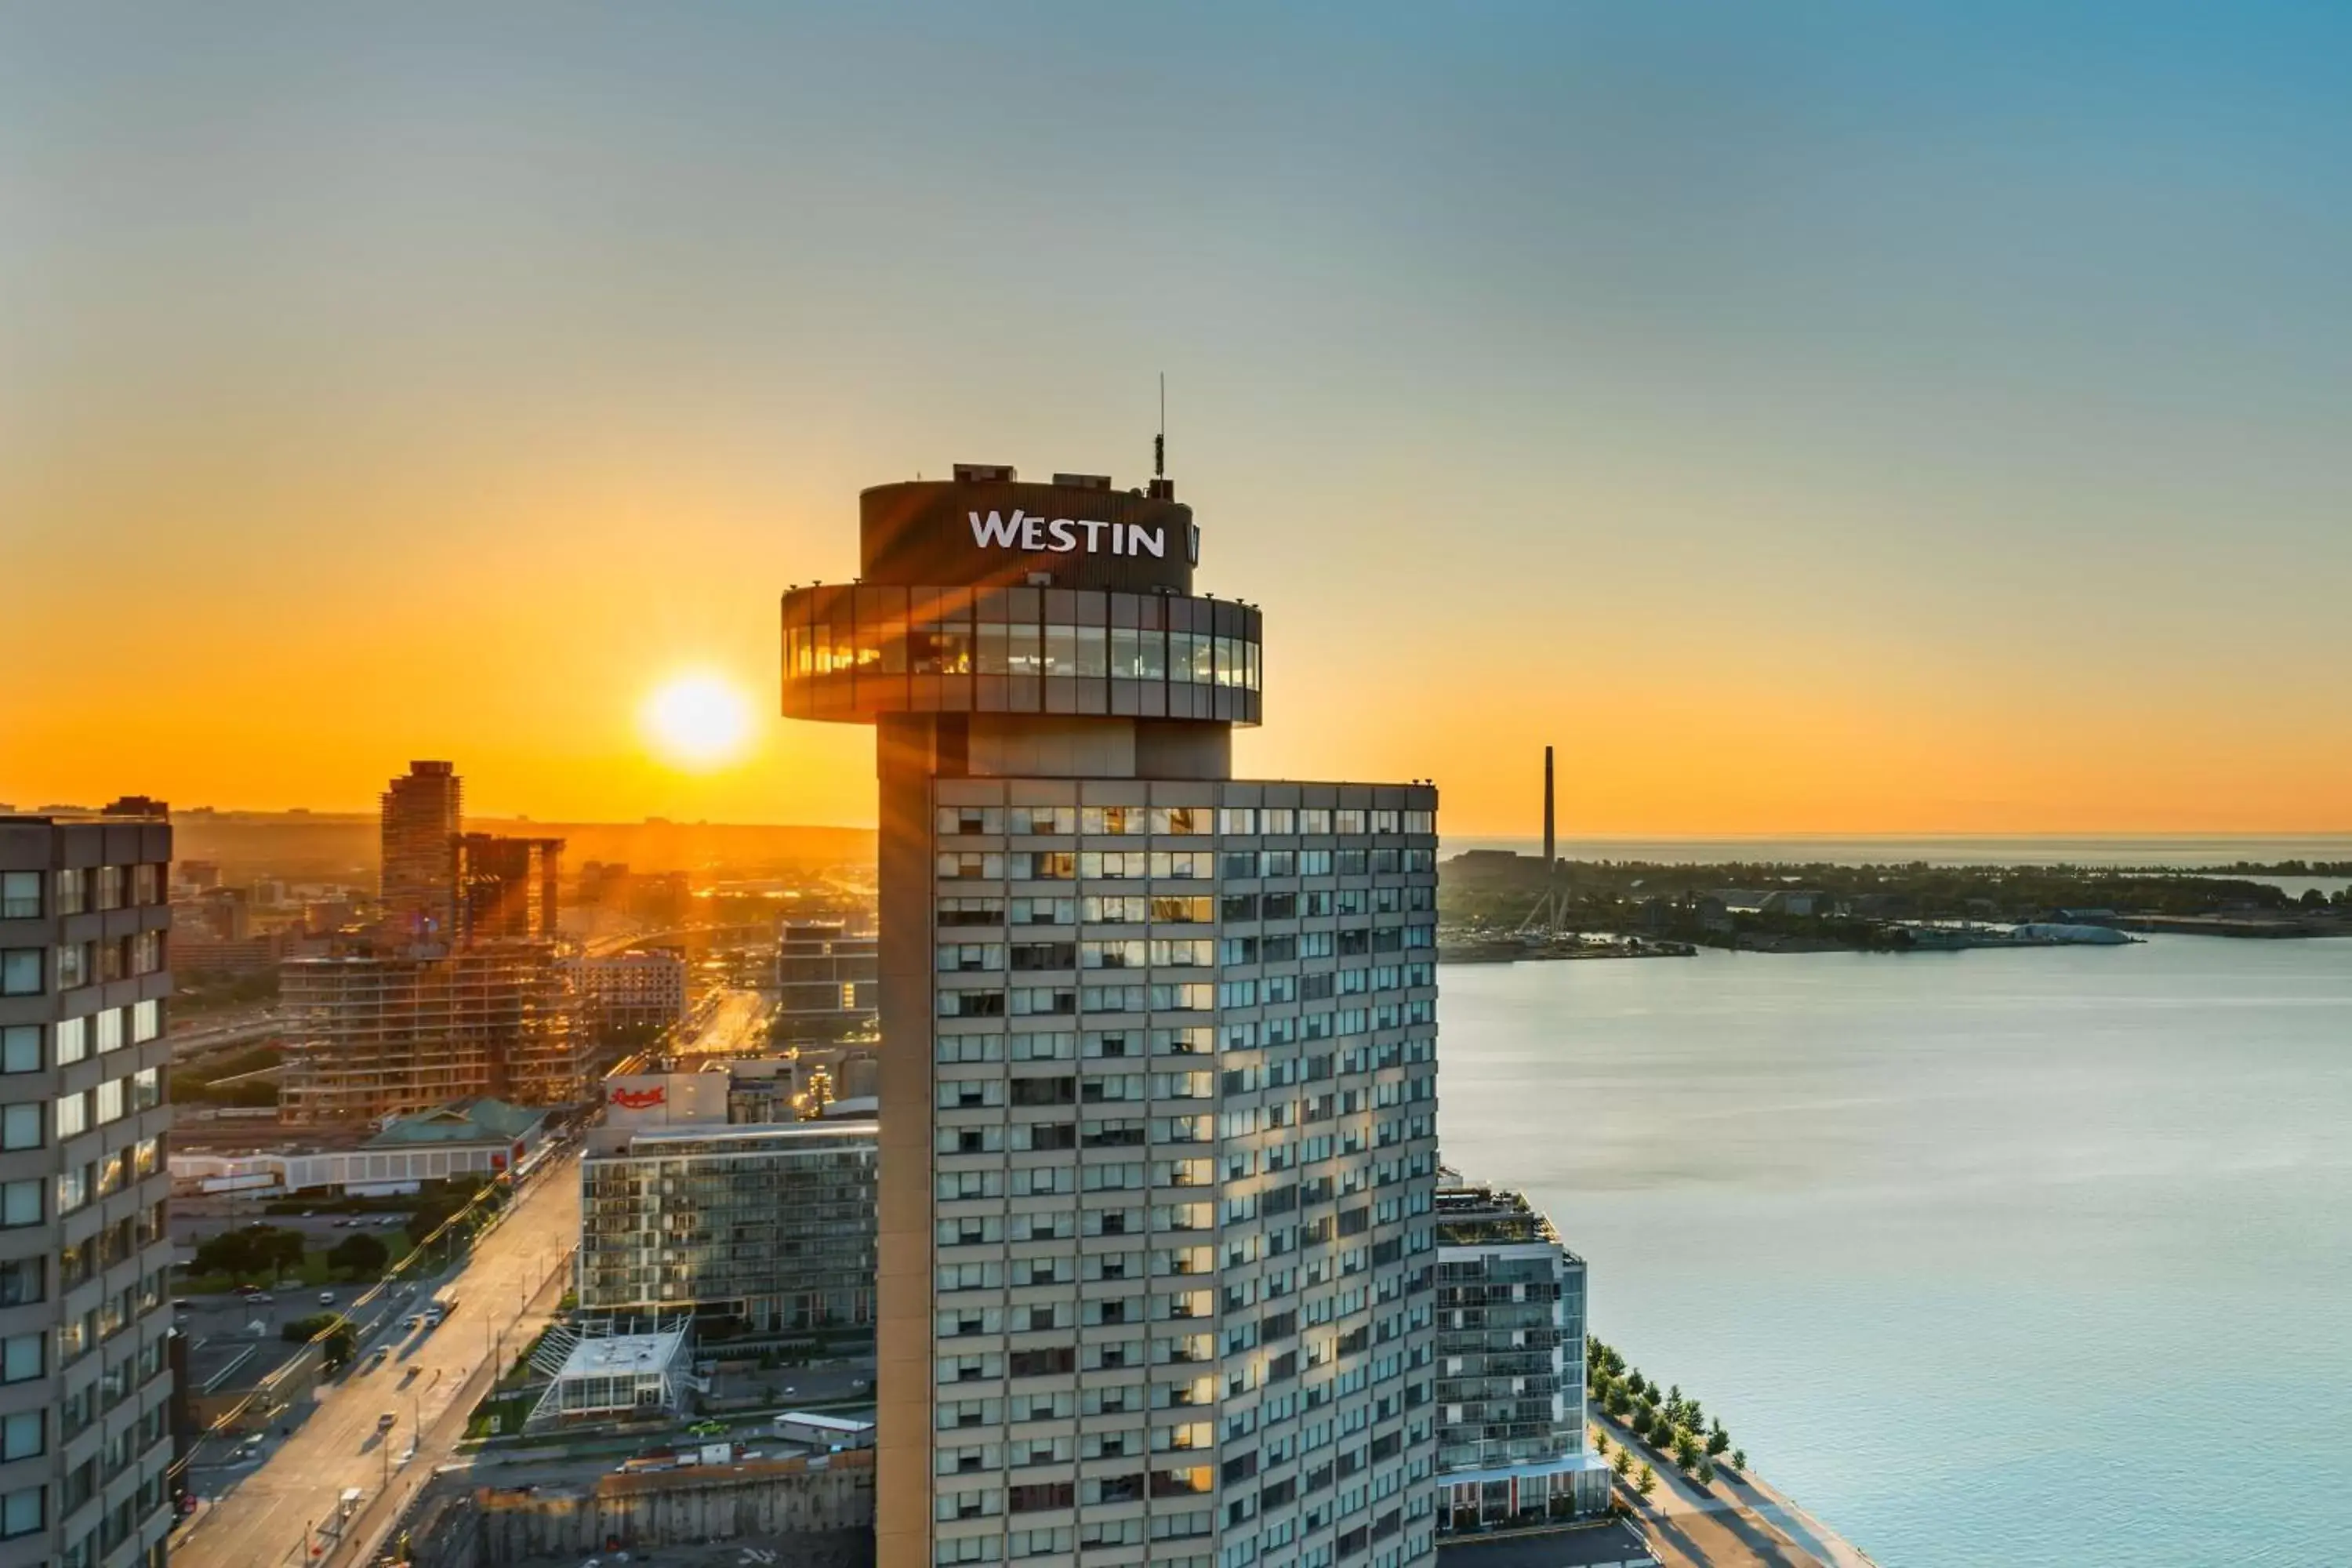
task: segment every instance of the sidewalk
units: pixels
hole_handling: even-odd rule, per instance
[[[1790,1529],[1796,1511],[1775,1493],[1765,1509],[1751,1504],[1748,1497],[1763,1495],[1751,1480],[1733,1481],[1727,1467],[1719,1467],[1714,1486],[1702,1488],[1614,1420],[1596,1413],[1593,1419],[1612,1440],[1635,1457],[1634,1474],[1643,1461],[1650,1463],[1658,1481],[1649,1500],[1641,1499],[1625,1478],[1619,1480],[1620,1494],[1629,1501],[1660,1560],[1670,1568],[1875,1568],[1856,1553],[1841,1559],[1833,1550],[1845,1544],[1804,1515],[1813,1529]]]

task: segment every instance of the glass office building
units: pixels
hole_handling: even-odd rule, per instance
[[[1428,785],[1234,781],[1229,731],[1260,717],[1259,612],[1191,592],[1199,534],[1164,481],[1129,494],[1084,475],[1024,486],[1006,469],[961,467],[954,480],[882,486],[861,498],[864,574],[856,587],[796,589],[783,600],[785,713],[876,724],[880,769],[881,1275],[878,1550],[882,1568],[976,1563],[1403,1568],[1434,1552],[1435,791]]]

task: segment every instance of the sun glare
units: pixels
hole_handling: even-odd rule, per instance
[[[720,766],[740,753],[750,735],[752,708],[744,691],[724,678],[709,672],[679,675],[652,692],[641,713],[646,731],[665,758],[678,767],[700,771]]]

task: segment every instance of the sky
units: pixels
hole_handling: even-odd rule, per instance
[[[1201,587],[1265,606],[1267,722],[1236,742],[1248,776],[1437,780],[1449,833],[1533,833],[1543,743],[1558,745],[1565,834],[2287,832],[2352,828],[2345,608],[2352,585],[2350,99],[2341,89],[2352,12],[2318,5],[13,5],[0,23],[0,798],[20,807],[145,792],[186,806],[363,808],[411,757],[454,758],[483,814],[870,824],[871,733],[777,718],[776,596],[788,583],[853,575],[858,489],[971,460],[1142,478],[1166,373],[1171,469],[1202,529]],[[753,717],[738,752],[690,766],[646,732],[647,700],[685,673],[745,692]]]

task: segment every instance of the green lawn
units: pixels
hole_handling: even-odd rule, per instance
[[[492,1435],[490,1426],[494,1417],[499,1421],[497,1436],[513,1436],[521,1432],[524,1422],[538,1402],[540,1390],[495,1394],[480,1403],[468,1419],[465,1436],[469,1438],[478,1438]]]

